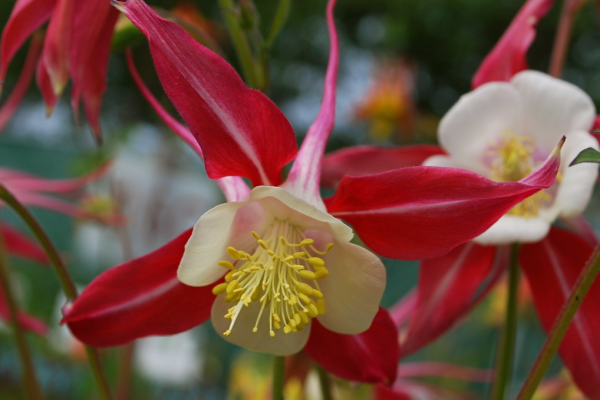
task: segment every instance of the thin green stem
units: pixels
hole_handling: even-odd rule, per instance
[[[498,347],[495,368],[496,375],[491,394],[491,400],[504,400],[506,395],[506,390],[510,382],[512,371],[516,341],[518,309],[518,297],[519,275],[518,260],[519,244],[514,244],[511,249],[509,273],[509,283],[507,301],[505,313],[505,322]]]
[[[268,35],[265,41],[264,45],[267,49],[271,47],[278,36],[281,30],[288,18],[291,5],[291,0],[280,0]]]
[[[273,356],[273,369],[272,374],[273,378],[272,385],[272,400],[284,400],[284,391],[285,369],[285,357],[279,356]]]
[[[62,288],[65,295],[69,301],[74,301],[78,295],[77,290],[58,252],[41,226],[25,206],[23,206],[12,194],[7,188],[0,184],[0,199],[16,213],[29,228],[45,251],[51,264],[57,275]],[[111,400],[111,396],[107,381],[103,371],[98,353],[94,348],[86,345],[86,353],[95,379],[98,386],[100,396],[102,400]]]
[[[557,78],[561,76],[566,58],[566,54],[571,34],[574,17],[583,5],[584,1],[580,0],[564,0],[558,27],[555,38],[549,71],[550,75]]]
[[[44,398],[37,379],[31,353],[24,330],[19,321],[17,306],[10,282],[10,271],[7,254],[2,234],[0,231],[0,287],[9,312],[10,324],[11,324],[17,345],[17,349],[23,372],[22,387],[27,399],[32,400],[41,400]]]
[[[262,89],[261,85],[261,81],[256,69],[256,62],[247,37],[240,25],[240,22],[236,14],[236,10],[232,0],[219,0],[219,1],[228,31],[241,64],[242,73],[248,85],[253,88],[258,89]]]
[[[545,374],[568,328],[590,287],[594,281],[600,270],[600,244],[598,244],[575,284],[574,288],[554,323],[537,359],[532,370],[530,371],[526,381],[516,400],[530,400],[533,396],[538,386]]]
[[[319,378],[322,397],[323,400],[333,400],[333,397],[331,389],[331,380],[329,375],[325,369],[318,364],[316,367]]]

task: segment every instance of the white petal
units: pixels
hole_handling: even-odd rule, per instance
[[[302,331],[286,334],[282,330],[276,331],[275,337],[271,337],[269,333],[269,314],[267,309],[262,315],[258,325],[258,330],[255,334],[252,330],[255,325],[260,309],[261,303],[257,301],[252,302],[248,307],[243,306],[231,332],[230,336],[224,336],[223,333],[230,328],[231,320],[223,317],[228,313],[229,308],[237,304],[224,302],[224,295],[219,295],[214,302],[211,313],[211,318],[213,326],[219,335],[229,342],[247,349],[279,356],[285,356],[297,353],[304,347],[308,339],[310,332],[310,326],[306,326]]]
[[[450,156],[442,155],[435,155],[428,158],[424,161],[422,165],[424,166],[447,167],[451,168],[468,169],[466,166]]]
[[[598,150],[598,142],[593,136],[584,131],[579,131],[568,135],[561,152],[561,171],[562,179],[558,188],[553,206],[556,209],[558,216],[567,218],[576,216],[582,213],[588,205],[598,176],[598,165],[594,163],[584,163],[569,167],[569,165],[578,154],[583,150],[590,147]]]
[[[385,288],[386,278],[385,268],[379,258],[367,249],[348,242],[335,242],[331,251],[323,257],[326,266],[330,272],[328,276],[317,281],[325,299],[326,311],[324,315],[318,317],[323,326],[335,332],[346,334],[355,334],[363,332],[369,328],[377,312]],[[310,231],[306,235],[314,239],[318,247],[323,248],[328,240],[322,233]]]
[[[491,227],[485,232],[473,240],[477,243],[484,245],[500,245],[520,242],[521,243],[536,242],[544,238],[547,234],[551,224],[546,220],[542,218],[527,218],[509,215],[504,215]]]
[[[284,189],[278,187],[264,186],[259,186],[252,190],[250,196],[250,200],[260,202],[263,206],[266,212],[272,216],[284,220],[288,220],[291,224],[296,226],[303,230],[312,229],[328,232],[338,240],[347,242],[352,239],[353,235],[352,229],[336,218],[327,213],[318,210],[315,206],[304,201],[296,197]]]
[[[483,161],[486,151],[490,144],[498,140],[503,131],[508,130],[518,133],[522,130],[522,122],[521,101],[519,94],[510,84],[496,82],[483,85],[477,89],[463,96],[441,120],[439,130],[439,140],[441,144],[450,154],[453,159],[460,160],[469,170],[487,176],[488,168]]]
[[[534,71],[525,71],[518,74],[512,79],[511,83],[518,91],[522,99],[524,118],[524,129],[521,133],[535,138],[537,143],[546,153],[550,153],[562,136],[574,131],[588,131],[591,127],[596,114],[594,105],[590,97],[576,86],[542,73]]]
[[[265,215],[260,204],[239,202],[223,204],[215,207],[204,214],[195,225],[192,235],[185,247],[185,251],[178,269],[178,279],[189,286],[206,286],[216,281],[228,271],[216,263],[222,260],[231,260],[225,251],[229,245],[239,249],[246,249],[254,247],[256,243],[250,232],[254,230],[260,233],[265,222]]]

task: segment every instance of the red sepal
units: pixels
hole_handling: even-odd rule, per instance
[[[42,336],[46,335],[48,328],[46,324],[41,320],[24,312],[20,311],[18,313],[18,320],[22,328]],[[1,289],[0,291],[0,317],[4,322],[10,323],[10,313],[4,301],[4,295]]]
[[[401,168],[415,166],[420,166],[429,156],[446,154],[443,148],[433,145],[420,145],[396,147],[382,147],[367,145],[363,146],[354,146],[346,148],[327,154],[323,160],[321,179],[321,184],[325,187],[335,187],[344,175],[357,176],[362,176],[375,174]]]
[[[529,48],[535,39],[537,23],[543,18],[553,5],[554,0],[528,0],[513,20],[509,27],[491,52],[488,54],[475,74],[472,81],[472,87],[475,88],[483,84],[494,81],[508,81],[518,72],[528,69],[526,58],[526,54]]]
[[[409,167],[370,176],[358,177],[345,176],[341,181],[335,195],[325,201],[330,214],[351,224],[363,241],[375,252],[384,257],[403,259],[420,259],[441,256],[457,246],[481,234],[514,206],[524,199],[553,184],[559,167],[559,152],[555,151],[536,172],[518,182],[495,182],[469,171],[459,169],[435,167]]]
[[[361,334],[347,335],[333,332],[323,327],[317,320],[312,320],[311,333],[307,344],[304,349],[314,360],[329,372],[344,379],[357,382],[390,384],[395,380],[400,353],[397,330],[387,311],[380,308],[370,328]]]
[[[62,323],[67,323],[75,337],[85,343],[100,347],[121,345],[142,337],[153,335],[170,335],[188,330],[206,321],[210,316],[211,307],[215,297],[211,292],[214,285],[203,287],[193,287],[184,285],[177,278],[177,269],[192,230],[190,229],[152,253],[112,268],[102,274],[91,283],[73,304],[64,308],[65,316]]]
[[[10,255],[33,261],[42,264],[47,264],[48,260],[46,254],[36,241],[31,239],[10,226],[0,222],[0,230],[5,247]]]
[[[537,243],[522,245],[519,260],[532,292],[534,304],[544,328],[547,332],[552,326],[593,250],[593,246],[585,239],[569,231],[554,226],[545,239]],[[561,359],[569,370],[574,381],[587,398],[600,400],[600,327],[600,281],[596,280],[585,297],[559,348]]]
[[[247,87],[233,68],[219,56],[195,41],[178,24],[162,19],[141,0],[129,0],[114,3],[145,35],[148,39],[158,75],[165,91],[197,139],[204,154],[207,174],[213,179],[229,176],[241,176],[249,178],[255,185],[277,185],[281,183],[280,169],[293,159],[297,151],[293,129],[281,111],[262,93]]]
[[[401,352],[403,357],[418,350],[436,339],[452,327],[469,312],[497,281],[506,266],[505,252],[494,246],[483,246],[470,242],[458,247],[441,257],[425,260],[421,263],[416,304],[413,308],[406,337],[402,344]],[[481,285],[493,274],[484,287]]]

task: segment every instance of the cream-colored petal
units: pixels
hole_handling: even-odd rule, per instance
[[[536,71],[525,71],[518,74],[512,79],[511,83],[519,93],[522,100],[524,120],[523,134],[534,137],[538,146],[548,155],[556,145],[561,137],[575,131],[588,131],[591,127],[596,114],[595,107],[590,97],[583,91],[576,86],[564,81]]]
[[[317,281],[325,299],[326,311],[324,315],[318,317],[323,326],[335,332],[346,334],[355,334],[363,332],[369,328],[378,310],[385,287],[386,281],[386,271],[381,261],[375,254],[364,248],[351,243],[336,241],[330,252],[323,257],[326,267],[329,271],[329,275]],[[321,232],[307,231],[306,235],[314,239],[318,247],[323,248],[331,239]]]
[[[459,100],[441,120],[439,128],[439,140],[441,144],[449,153],[453,159],[458,160],[468,169],[479,174],[485,175],[488,170],[484,161],[485,154],[491,143],[497,142],[503,131],[509,130],[518,134],[522,129],[521,99],[518,92],[508,83],[495,82],[486,84],[471,92],[462,96]]]
[[[310,332],[310,326],[304,327],[302,331],[286,334],[281,330],[277,331],[274,337],[270,337],[269,318],[268,309],[262,314],[257,327],[258,329],[256,333],[252,331],[256,323],[257,318],[259,314],[261,303],[257,301],[253,302],[247,307],[243,306],[234,325],[229,336],[224,336],[223,333],[230,329],[231,319],[223,318],[227,314],[229,308],[237,304],[224,302],[224,295],[219,295],[214,302],[211,313],[211,318],[213,326],[219,335],[227,341],[247,349],[279,356],[286,356],[294,354],[300,351],[305,345],[308,339]]]
[[[193,232],[185,247],[185,251],[178,269],[178,279],[189,286],[206,286],[216,281],[228,271],[216,263],[222,260],[232,261],[226,253],[227,246],[232,246],[237,249],[249,249],[257,244],[250,231],[254,230],[260,233],[265,222],[265,214],[262,207],[256,203],[249,203],[242,202],[223,204],[215,207],[204,214],[195,225]]]
[[[442,155],[436,155],[428,158],[424,161],[422,165],[425,166],[448,167],[451,168],[468,169],[466,166],[450,156]]]
[[[591,147],[597,150],[599,148],[597,140],[591,135],[583,130],[569,134],[561,152],[561,179],[552,208],[556,209],[558,216],[568,218],[576,216],[582,213],[588,205],[596,182],[598,177],[598,165],[594,163],[584,163],[569,167],[569,165],[582,150]]]
[[[250,199],[261,203],[267,213],[274,217],[284,220],[288,220],[291,224],[296,226],[303,230],[308,229],[315,229],[328,232],[338,240],[347,242],[352,239],[353,235],[352,229],[339,220],[326,213],[319,210],[313,205],[306,202],[296,197],[283,188],[267,186],[260,186],[253,189],[250,195]]]
[[[544,238],[547,234],[551,224],[545,219],[537,217],[528,219],[521,217],[509,215],[504,215],[491,227],[485,232],[473,240],[477,243],[484,245],[502,245],[506,244],[536,242]]]

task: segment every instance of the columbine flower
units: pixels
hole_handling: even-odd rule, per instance
[[[221,186],[229,202],[207,211],[193,228],[154,252],[109,270],[93,281],[74,304],[66,308],[65,321],[81,341],[100,346],[118,345],[143,336],[173,334],[192,328],[210,318],[219,333],[227,340],[253,350],[282,355],[291,354],[303,348],[322,365],[345,379],[376,382],[394,379],[399,348],[392,322],[386,311],[377,307],[386,281],[382,263],[373,253],[349,242],[354,234],[338,217],[352,224],[363,240],[377,253],[399,257],[423,257],[442,253],[482,232],[516,203],[553,183],[558,165],[556,155],[549,158],[543,168],[524,182],[496,183],[468,171],[427,168],[404,169],[366,178],[344,177],[334,197],[322,201],[319,190],[321,160],[326,141],[333,126],[338,55],[337,37],[333,22],[333,0],[329,2],[327,18],[331,37],[331,51],[322,107],[298,152],[291,126],[277,107],[261,93],[245,86],[236,72],[222,59],[191,39],[179,26],[158,16],[140,0],[114,3],[148,38],[156,69],[167,94],[189,126],[189,131],[165,113],[143,87],[143,92],[167,123],[204,158],[207,174]],[[281,184],[281,168],[297,156],[286,181]],[[471,218],[457,229],[453,220]],[[255,186],[251,191],[240,176],[248,178]]]
[[[79,1],[73,0],[17,0],[0,39],[0,81],[4,81],[10,61],[30,35],[49,20],[44,44],[37,68],[37,82],[45,101],[48,112],[52,111],[69,80],[73,80],[71,105],[77,114],[80,101],[83,101],[84,111],[97,140],[101,139],[99,116],[101,99],[106,87],[106,77],[112,34],[118,14],[110,5],[108,1],[98,0]],[[28,75],[29,68],[22,72]]]

